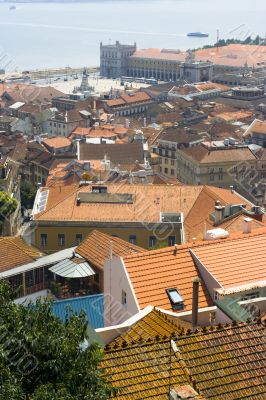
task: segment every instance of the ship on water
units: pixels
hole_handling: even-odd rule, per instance
[[[191,32],[186,34],[188,35],[186,36],[191,37],[208,37],[209,35],[208,33],[202,32]]]
[[[9,8],[9,10],[16,10],[16,6],[15,5],[11,5]]]

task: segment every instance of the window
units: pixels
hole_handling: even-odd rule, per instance
[[[27,271],[25,275],[25,283],[26,287],[32,287],[34,283],[34,272],[33,270],[31,271]]]
[[[127,304],[127,294],[123,289],[122,291],[122,304],[125,305]]]
[[[136,235],[130,235],[129,238],[129,243],[134,244],[136,244],[137,240],[136,239]]]
[[[174,175],[174,171],[175,173],[174,169],[171,169],[171,175]]]
[[[156,243],[156,237],[154,236],[150,236],[149,239],[149,246],[150,248],[155,247]]]
[[[107,193],[107,187],[105,186],[92,186],[92,192],[95,193]]]
[[[63,234],[58,234],[58,246],[65,246],[65,235]]]
[[[41,234],[40,237],[41,243],[41,247],[47,247],[47,234]]]
[[[173,310],[182,310],[184,307],[184,301],[178,290],[176,288],[172,288],[170,289],[166,289],[166,292],[168,296],[172,306]]]
[[[164,168],[164,173],[168,174],[168,168]]]
[[[176,237],[174,236],[169,236],[168,239],[168,246],[174,246],[176,243]]]
[[[175,164],[175,160],[171,160],[171,166],[174,166]]]
[[[254,299],[260,297],[259,294],[259,292],[251,292],[253,293],[249,293],[245,295],[244,294],[241,298],[241,301]]]
[[[77,247],[82,241],[82,237],[83,239],[82,234],[76,234],[76,243]]]
[[[167,163],[168,165],[168,159],[167,158],[164,160],[166,165]]]

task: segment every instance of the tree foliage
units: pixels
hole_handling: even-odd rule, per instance
[[[90,341],[87,335],[87,323],[84,313],[77,316],[70,313],[67,321],[64,323],[52,314],[52,305],[48,300],[40,301],[27,307],[13,303],[14,295],[8,284],[0,282],[0,400],[104,400],[109,398],[112,392],[108,384],[103,381],[101,372],[98,366],[103,354],[102,349],[95,343],[88,346],[81,345]]]
[[[20,188],[21,202],[21,206],[27,209],[32,209],[37,190],[35,186],[29,182],[25,181],[21,181]]]
[[[2,221],[10,215],[16,210],[18,204],[16,199],[12,198],[8,193],[1,191],[0,192],[0,220],[2,220]]]

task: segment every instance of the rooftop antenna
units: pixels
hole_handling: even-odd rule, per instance
[[[218,28],[217,30],[217,44],[219,42],[220,38],[220,33]]]

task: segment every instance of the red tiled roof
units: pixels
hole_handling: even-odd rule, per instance
[[[98,268],[103,269],[104,263],[110,255],[111,247],[113,256],[123,256],[136,253],[144,252],[145,250],[135,245],[125,241],[122,239],[115,237],[109,235],[96,230],[93,230],[84,240],[74,251],[80,255],[90,263]]]
[[[28,245],[22,238],[18,237],[0,237],[0,272],[3,272],[24,264],[30,263],[43,255],[40,251],[33,247]]]

